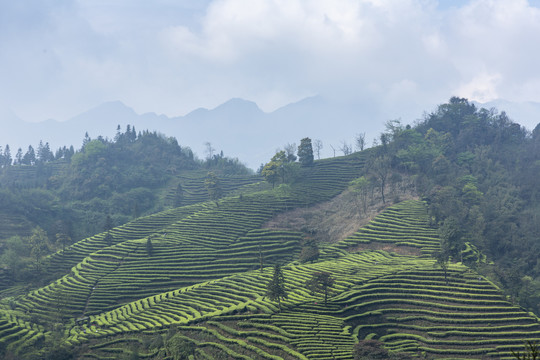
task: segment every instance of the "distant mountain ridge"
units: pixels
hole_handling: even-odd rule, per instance
[[[146,130],[155,131],[177,138],[181,146],[190,146],[200,158],[205,157],[204,144],[209,141],[217,151],[223,150],[226,156],[237,157],[250,167],[256,168],[262,163],[267,161],[276,152],[276,147],[291,143],[299,144],[301,138],[306,136],[323,140],[328,156],[331,143],[337,149],[341,141],[353,142],[353,136],[343,129],[358,128],[358,132],[376,133],[383,129],[383,120],[379,123],[372,121],[374,117],[364,111],[366,122],[362,124],[361,117],[354,107],[331,103],[320,97],[311,97],[285,106],[269,113],[264,112],[254,102],[238,98],[234,98],[212,109],[198,108],[183,116],[173,117],[151,113],[137,114],[133,109],[119,101],[107,102],[62,122],[51,120],[35,123],[28,123],[13,117],[8,118],[0,137],[0,145],[10,144],[13,155],[20,146],[25,153],[29,144],[35,147],[41,141],[48,142],[53,150],[64,145],[73,145],[78,149],[87,131],[92,139],[100,135],[110,138],[114,137],[118,124],[124,130],[127,124],[134,125],[137,131]]]
[[[100,135],[111,138],[115,136],[117,125],[125,129],[127,124],[134,125],[138,131],[145,130],[155,131],[177,138],[181,146],[189,146],[201,158],[205,157],[205,143],[209,141],[217,151],[223,150],[226,156],[237,157],[254,170],[262,163],[267,161],[276,152],[276,147],[291,143],[299,144],[301,138],[308,136],[313,139],[322,139],[324,146],[322,153],[323,157],[333,156],[330,144],[337,150],[345,142],[352,144],[357,133],[365,132],[368,145],[384,130],[384,122],[397,117],[389,110],[385,112],[367,103],[342,103],[319,96],[314,96],[289,104],[269,113],[265,112],[254,102],[238,98],[234,98],[212,109],[198,108],[183,116],[171,117],[151,112],[139,114],[120,101],[112,101],[104,103],[62,122],[50,119],[37,123],[27,123],[10,113],[0,115],[0,123],[3,129],[0,133],[0,143],[2,147],[9,143],[13,156],[20,146],[25,153],[29,144],[35,147],[41,141],[48,142],[53,150],[65,145],[79,148],[87,131],[92,139]],[[498,100],[484,104],[476,103],[477,106],[486,108],[497,107],[499,111],[506,110],[510,118],[532,130],[540,119],[540,103],[514,103],[502,100]],[[405,114],[399,114],[405,124],[412,122],[419,114]]]

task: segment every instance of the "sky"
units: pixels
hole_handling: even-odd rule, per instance
[[[242,98],[256,102],[261,109],[268,112],[306,97],[318,95],[338,101],[370,103],[408,113],[423,110],[428,111],[455,95],[482,102],[500,98],[512,101],[540,101],[540,1],[524,0],[326,0],[0,0],[0,114],[13,114],[26,121],[35,122],[51,118],[62,121],[107,101],[120,100],[139,113],[152,112],[179,117],[198,107],[212,108],[232,98]]]

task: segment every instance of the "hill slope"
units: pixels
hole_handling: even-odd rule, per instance
[[[341,242],[321,248],[320,260],[307,265],[296,262],[305,233],[260,227],[275,215],[298,206],[306,206],[330,199],[345,189],[350,180],[362,175],[367,152],[316,162],[313,167],[301,169],[297,182],[270,190],[240,194],[217,201],[188,205],[139,219],[112,230],[112,244],[108,244],[103,233],[84,240],[49,257],[44,265],[49,271],[63,275],[49,285],[16,298],[7,298],[0,302],[0,341],[7,353],[24,354],[25,358],[58,356],[57,349],[65,349],[79,358],[120,358],[138,354],[147,358],[173,357],[179,346],[196,359],[217,359],[225,357],[247,359],[352,359],[354,343],[367,337],[379,339],[391,350],[427,354],[440,358],[471,358],[508,356],[510,350],[521,349],[523,339],[540,339],[538,319],[506,301],[497,287],[462,264],[451,264],[447,270],[441,269],[430,255],[439,242],[437,229],[431,228],[426,203],[412,199],[390,207],[357,233]],[[286,264],[283,269],[288,295],[279,306],[264,295],[273,270],[268,265],[276,262]],[[328,272],[335,281],[330,287],[330,298],[326,306],[320,294],[310,292],[305,284],[315,273]],[[420,256],[400,255],[392,250],[398,247],[418,249]],[[389,251],[362,249],[366,245],[383,244]]]

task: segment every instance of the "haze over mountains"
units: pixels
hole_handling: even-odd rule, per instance
[[[316,96],[286,105],[270,113],[263,112],[253,101],[234,98],[213,109],[199,108],[183,116],[171,117],[154,113],[137,114],[128,104],[117,101],[107,102],[65,121],[59,121],[51,119],[36,123],[25,122],[12,113],[7,112],[0,115],[0,123],[3,129],[0,133],[0,145],[9,144],[13,155],[20,146],[24,153],[29,145],[35,146],[41,141],[48,142],[53,150],[63,145],[79,148],[86,131],[92,139],[100,135],[113,139],[118,124],[124,129],[128,123],[135,126],[138,131],[145,130],[155,131],[177,138],[180,145],[189,147],[201,158],[206,156],[205,143],[209,141],[217,152],[223,151],[225,156],[236,157],[253,169],[268,161],[275,152],[277,147],[290,143],[299,144],[300,139],[306,136],[323,141],[322,158],[337,155],[342,154],[339,149],[344,142],[353,146],[355,134],[366,133],[366,142],[369,146],[383,129],[386,120],[402,118],[403,123],[410,123],[421,117],[422,113],[399,113],[394,110],[385,111],[369,104],[353,103],[343,103]],[[474,103],[479,107],[496,108],[500,111],[505,110],[511,119],[532,130],[540,120],[540,103],[531,102],[523,103],[496,100],[488,103]]]

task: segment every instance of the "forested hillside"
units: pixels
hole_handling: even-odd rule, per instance
[[[427,200],[432,223],[440,228],[443,257],[468,262],[462,251],[468,251],[472,245],[494,262],[493,266],[480,266],[479,270],[501,284],[512,300],[537,313],[540,309],[540,181],[540,123],[531,133],[510,120],[504,112],[498,113],[494,110],[478,109],[465,99],[452,98],[448,104],[441,105],[439,109],[411,128],[395,122],[388,123],[387,132],[381,135],[382,161],[386,157],[390,167],[413,178],[418,194]]]
[[[8,144],[4,149],[0,174],[0,241],[2,252],[0,259],[5,279],[28,282],[29,278],[36,279],[31,270],[38,266],[43,257],[87,237],[143,216],[170,208],[201,202],[209,199],[208,190],[205,186],[205,180],[210,172],[219,175],[221,190],[226,194],[240,187],[260,181],[260,177],[255,175],[236,159],[231,159],[219,154],[209,154],[205,160],[198,160],[189,147],[180,146],[175,139],[158,133],[145,131],[137,133],[135,129],[128,125],[124,132],[119,127],[114,140],[106,139],[100,136],[93,140],[86,133],[81,150],[64,146],[53,153],[47,143],[40,142],[36,150],[30,145],[24,154],[21,149],[12,159]]]
[[[199,162],[187,148],[179,146],[173,139],[129,128],[112,140],[87,138],[81,151],[63,153],[51,160],[4,166],[1,180],[2,209],[4,213],[2,258],[4,262],[0,306],[0,351],[5,359],[409,359],[513,359],[526,341],[540,342],[540,272],[539,253],[540,127],[530,133],[501,113],[477,108],[464,99],[454,98],[415,124],[405,125],[391,120],[372,148],[341,157],[315,160],[310,138],[302,139],[297,152],[290,148],[280,151],[261,168],[261,175],[252,175],[236,161],[218,155]],[[86,225],[84,239],[68,240],[73,233],[48,229],[57,223]],[[357,227],[337,240],[328,230],[344,223]],[[55,239],[54,253],[47,255],[46,245]],[[25,284],[26,277],[37,278],[32,287]],[[14,261],[22,255],[26,263]]]

